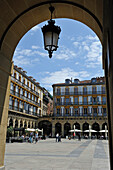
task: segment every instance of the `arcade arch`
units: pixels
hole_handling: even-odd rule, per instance
[[[106,74],[107,97],[108,105],[108,110],[109,130],[110,138],[109,142],[110,146],[110,157],[112,163],[113,155],[113,143],[112,136],[113,138],[112,128],[113,118],[112,120],[113,106],[109,103],[112,103],[113,95],[108,91],[113,91],[112,83],[113,77],[113,73],[112,75],[113,70],[110,64],[113,63],[112,58],[113,52],[111,47],[113,43],[112,36],[113,38],[113,32],[112,28],[113,24],[112,21],[113,15],[112,10],[113,12],[112,0],[108,1],[97,0],[95,1],[80,1],[76,0],[62,1],[63,0],[53,1],[42,0],[36,1],[22,1],[16,0],[16,2],[10,1],[0,1],[0,12],[1,10],[0,23],[1,27],[0,34],[0,58],[2,62],[0,64],[0,79],[5,81],[1,81],[0,88],[1,99],[0,102],[0,131],[4,132],[0,134],[0,142],[1,146],[0,153],[1,151],[0,162],[0,167],[4,166],[4,157],[6,133],[7,121],[8,114],[9,94],[10,75],[11,71],[12,63],[12,57],[17,44],[24,34],[30,29],[37,24],[48,19],[49,19],[48,7],[50,2],[54,5],[56,11],[55,18],[69,18],[74,19],[80,21],[88,26],[97,34],[101,41],[104,47],[103,52],[103,65],[106,70],[105,74]],[[106,58],[110,56],[110,60]],[[6,17],[8,12],[9,17]],[[111,165],[111,169],[113,169],[112,164]],[[104,21],[103,18],[103,13],[104,15]],[[104,2],[104,7],[102,6]],[[104,27],[104,32],[102,31]],[[106,64],[108,60],[108,65]],[[104,13],[103,11],[104,8]],[[109,55],[108,53],[109,50]],[[7,9],[7,13],[6,12]]]
[[[71,135],[70,134],[69,130],[71,130],[71,124],[67,122],[67,123],[64,124],[64,137]]]
[[[47,120],[42,120],[44,121],[40,121],[38,124],[38,127],[39,129],[43,129],[43,134],[48,136],[51,135],[52,135],[52,123],[51,122]]]
[[[80,130],[80,124],[77,122],[73,124],[73,129],[75,124],[75,128],[79,130]]]
[[[61,135],[62,134],[62,130],[61,123],[56,123],[55,126],[55,134],[59,133]]]
[[[84,131],[89,129],[89,123],[85,122],[85,124],[84,122],[82,126],[83,134],[83,135],[87,134],[89,137],[89,133],[84,132]]]

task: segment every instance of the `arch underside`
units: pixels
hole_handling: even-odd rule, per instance
[[[15,49],[17,45],[20,40],[25,34],[27,32],[34,26],[40,23],[49,19],[50,19],[50,13],[48,9],[50,5],[50,3],[55,7],[55,11],[53,17],[56,18],[67,18],[76,20],[81,22],[85,24],[93,30],[99,38],[102,44],[102,18],[103,20],[102,11],[102,0],[90,1],[81,0],[83,1],[74,0],[64,1],[65,0],[50,1],[44,0],[33,1],[33,2],[28,0],[24,1],[24,0],[20,1],[16,0],[15,2],[11,1],[0,2],[2,18],[0,21],[1,28],[0,35],[0,45],[2,53],[9,59],[11,60]],[[11,16],[9,17],[6,16]],[[76,27],[75,30],[76,32]]]

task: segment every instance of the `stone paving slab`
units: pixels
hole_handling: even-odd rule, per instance
[[[23,143],[10,143],[6,144],[5,163],[5,170],[108,170],[110,169],[109,164],[109,156],[108,145],[108,141],[104,140],[80,140],[82,141],[74,140],[62,139],[62,142],[57,143],[56,144],[55,139],[48,139],[44,140],[40,140],[37,144]]]

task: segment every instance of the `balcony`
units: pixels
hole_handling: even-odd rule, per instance
[[[14,95],[22,99],[32,103],[33,104],[34,104],[40,107],[40,104],[35,101],[28,98],[24,96],[23,95],[16,92],[12,90],[10,90],[10,94]]]
[[[65,105],[66,106],[71,105],[69,106],[76,105],[106,105],[106,102],[104,101],[100,102],[78,102],[80,103],[74,102],[57,102],[56,101],[55,106],[61,106]]]
[[[38,113],[29,111],[27,110],[25,110],[21,108],[19,108],[15,106],[9,105],[9,109],[12,110],[18,111],[23,113],[27,113],[28,114],[37,116]]]
[[[79,92],[61,92],[55,93],[56,96],[60,96],[61,94],[61,96],[66,95],[89,95],[98,94],[96,95],[101,94],[106,94],[106,92],[104,91],[87,91],[83,92],[77,91]]]
[[[35,94],[39,97],[39,93],[35,91],[20,81],[12,76],[11,77],[11,81],[12,79],[15,83],[16,82],[20,85],[24,87]]]
[[[106,117],[107,115],[107,113],[104,113],[100,115],[100,114],[94,113],[90,113],[84,114],[85,113],[80,113],[76,114],[78,113],[74,113],[66,114],[67,113],[63,114],[62,113],[56,114],[54,112],[53,117]]]

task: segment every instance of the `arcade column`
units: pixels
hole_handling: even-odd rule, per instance
[[[12,62],[5,56],[4,55],[1,51],[0,53],[0,169],[4,169],[4,158],[5,150],[6,136],[7,124],[8,114],[9,102],[10,86],[10,78],[12,67]]]

